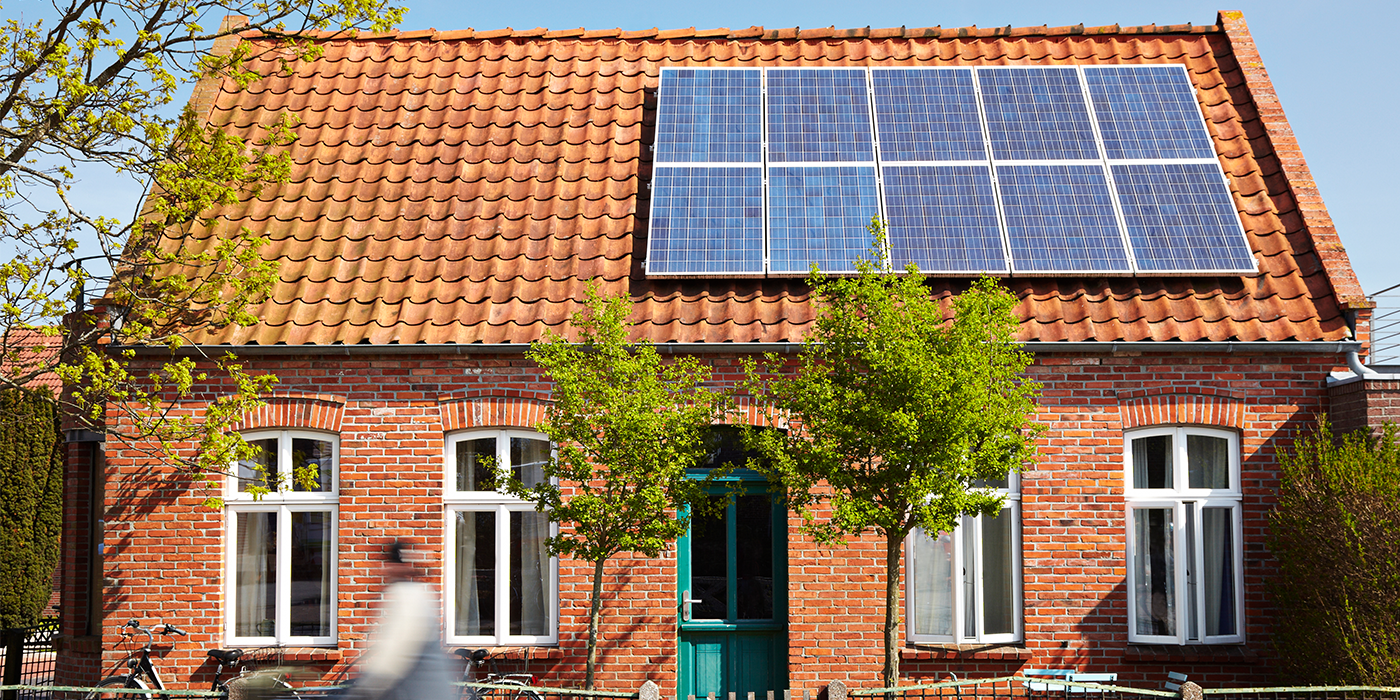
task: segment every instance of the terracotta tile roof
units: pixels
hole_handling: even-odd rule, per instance
[[[0,384],[0,389],[9,386],[8,382],[14,381],[29,388],[48,388],[56,395],[61,391],[61,382],[56,374],[45,369],[56,363],[62,340],[59,336],[46,334],[36,330],[10,329],[0,333],[0,376],[7,381]]]
[[[562,326],[594,281],[610,292],[627,292],[636,303],[637,335],[658,342],[799,341],[814,315],[804,282],[790,279],[657,280],[643,276],[655,87],[663,66],[940,65],[1183,63],[1192,77],[1262,273],[1251,277],[1013,278],[1006,281],[1021,299],[1022,339],[1046,341],[1317,341],[1349,338],[1343,310],[1366,304],[1239,15],[1225,13],[1217,26],[966,28],[677,30],[640,32],[568,30],[413,32],[324,39],[325,54],[239,91],[230,83],[200,85],[193,100],[212,122],[247,137],[284,111],[299,118],[291,181],[223,210],[216,231],[196,231],[190,240],[206,242],[235,226],[247,226],[269,238],[262,255],[281,261],[281,281],[256,313],[263,321],[253,328],[226,328],[196,336],[203,343],[255,344],[522,343]],[[936,279],[931,289],[943,299],[967,286],[967,279]]]

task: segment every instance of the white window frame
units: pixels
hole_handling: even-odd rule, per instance
[[[954,635],[918,634],[915,630],[916,592],[914,588],[914,572],[916,567],[921,566],[912,543],[906,544],[906,610],[905,614],[908,642],[916,643],[960,644],[964,643],[999,644],[1019,642],[1024,636],[1022,531],[1021,524],[1021,498],[1019,474],[1013,472],[1008,475],[1008,487],[994,490],[1005,498],[1001,512],[1011,516],[1013,585],[1011,593],[1014,627],[1012,633],[984,634],[983,605],[974,605],[977,635],[965,635],[966,623],[966,606],[962,573],[965,568],[965,558],[971,553],[976,573],[976,595],[982,596],[985,589],[983,577],[986,571],[983,562],[982,547],[976,545],[973,552],[968,553],[962,528],[969,524],[975,528],[974,541],[981,544],[984,516],[963,516],[963,525],[953,531],[954,551],[952,593],[951,599]]]
[[[232,465],[225,487],[226,520],[225,601],[225,636],[230,646],[274,645],[279,646],[332,646],[338,643],[338,484],[340,476],[340,441],[336,434],[304,430],[253,430],[242,435],[248,441],[278,439],[278,465],[291,465],[293,438],[306,438],[329,442],[332,450],[331,490],[326,492],[293,491],[288,480],[283,489],[269,492],[256,499],[251,493],[239,491],[238,464]],[[276,627],[273,636],[237,636],[236,630],[237,515],[241,513],[277,513],[277,572],[275,613]],[[291,631],[291,518],[295,512],[329,512],[331,541],[329,566],[330,634],[326,636],[292,636]]]
[[[558,557],[549,557],[545,594],[547,621],[545,635],[509,635],[509,595],[499,595],[500,591],[510,591],[508,555],[510,551],[509,512],[535,512],[534,504],[500,491],[456,491],[456,446],[463,441],[487,438],[496,439],[496,463],[498,470],[509,469],[510,438],[515,437],[547,442],[549,437],[533,431],[513,429],[489,429],[455,433],[447,436],[444,457],[443,490],[444,506],[443,587],[445,643],[449,645],[533,646],[558,644],[559,618]],[[497,565],[495,575],[495,616],[497,631],[494,635],[455,635],[456,607],[456,571],[455,516],[457,512],[490,512],[495,514]],[[551,520],[549,531],[550,536],[558,535],[558,525]]]
[[[1197,426],[1167,426],[1128,431],[1124,435],[1125,517],[1129,643],[1191,645],[1244,643],[1244,561],[1239,436],[1233,431]],[[1190,587],[1187,566],[1174,566],[1173,584],[1176,592],[1176,635],[1151,635],[1138,633],[1137,604],[1135,510],[1163,509],[1172,511],[1172,556],[1174,562],[1188,562],[1191,571],[1204,572],[1203,510],[1207,508],[1227,508],[1231,511],[1232,564],[1234,584],[1235,635],[1206,635],[1205,586]],[[1228,439],[1229,483],[1225,489],[1189,488],[1187,438],[1191,435]],[[1172,436],[1173,488],[1134,488],[1132,440],[1156,436]],[[1190,638],[1192,623],[1198,632],[1197,639]],[[1196,619],[1191,621],[1188,614],[1194,606]],[[1194,532],[1187,532],[1187,522],[1194,524]]]

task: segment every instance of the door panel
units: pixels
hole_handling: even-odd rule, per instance
[[[753,494],[756,484],[750,484],[746,494],[735,497],[721,514],[692,520],[691,532],[678,542],[680,611],[679,635],[680,679],[678,690],[681,698],[691,695],[702,698],[713,692],[718,699],[753,692],[761,697],[768,690],[781,691],[787,680],[786,587],[786,509],[766,493]]]

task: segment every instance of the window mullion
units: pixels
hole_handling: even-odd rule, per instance
[[[1188,556],[1194,560],[1194,546],[1189,546],[1188,539],[1196,533],[1186,533],[1186,509],[1192,505],[1179,500],[1174,506],[1173,540],[1175,561],[1180,563],[1175,567],[1174,577],[1177,592],[1176,603],[1177,632],[1176,643],[1184,645],[1189,637],[1189,628],[1187,618],[1188,611],[1198,606],[1188,601],[1188,596],[1195,596],[1187,584]],[[1196,530],[1199,530],[1199,523],[1196,523]]]
[[[275,632],[277,643],[283,643],[290,635],[290,562],[291,516],[287,505],[282,505],[277,509],[276,560],[277,572],[274,583],[276,595],[275,612],[276,617]]]
[[[976,565],[972,579],[972,612],[974,624],[972,640],[980,640],[985,634],[986,583],[985,550],[985,516],[980,515],[970,518],[969,524],[974,534],[972,542],[974,551],[973,555]]]
[[[504,644],[510,626],[509,613],[509,572],[511,563],[509,559],[510,552],[509,541],[509,513],[506,505],[502,504],[495,507],[496,516],[495,534],[496,538],[495,587],[494,597],[495,601],[496,626],[495,635],[498,643]]]
[[[959,529],[956,525],[949,534],[953,545],[953,565],[950,578],[950,602],[952,609],[952,633],[954,640],[964,641],[964,604],[965,558],[966,554],[962,545]]]

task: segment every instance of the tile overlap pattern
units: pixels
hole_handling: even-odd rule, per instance
[[[197,342],[234,345],[524,343],[564,328],[592,281],[608,293],[626,292],[636,303],[637,337],[659,342],[797,342],[815,317],[806,284],[796,279],[648,280],[643,272],[657,75],[666,66],[946,65],[1184,63],[1194,84],[1261,272],[1255,277],[1013,278],[1006,283],[1020,297],[1021,339],[1044,341],[1310,341],[1346,339],[1346,323],[1333,284],[1352,273],[1325,270],[1226,31],[1222,27],[1185,27],[979,29],[622,31],[411,32],[326,40],[324,56],[239,90],[230,81],[206,91],[210,121],[248,138],[285,111],[298,118],[291,179],[221,211],[214,231],[196,230],[189,240],[204,246],[221,232],[245,225],[269,238],[262,255],[280,261],[280,279],[253,327],[212,329],[195,335]],[[967,286],[967,279],[933,279],[930,291],[943,300]]]

